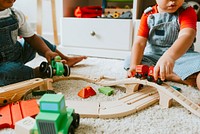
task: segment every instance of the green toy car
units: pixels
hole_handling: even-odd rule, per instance
[[[43,95],[39,102],[40,104],[40,111],[38,115],[36,117],[36,122],[35,126],[32,130],[32,134],[74,134],[75,128],[77,128],[79,126],[80,118],[79,114],[75,113],[74,109],[70,108],[66,108],[65,102],[64,95],[60,94],[47,94]]]
[[[66,65],[61,62],[61,58],[60,56],[56,56],[53,60],[52,58],[51,65],[50,65],[46,62],[42,62],[40,65],[40,72],[44,73],[46,74],[48,78],[52,78],[54,76],[60,76],[64,75],[65,76],[69,76],[70,74],[70,67]]]

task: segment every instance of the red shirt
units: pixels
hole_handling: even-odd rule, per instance
[[[187,28],[192,28],[196,30],[197,20],[197,15],[195,11],[192,7],[188,7],[187,9],[183,10],[180,14],[178,18],[179,19],[180,29]],[[140,26],[138,32],[138,36],[140,36],[148,38],[149,32],[149,28],[147,23],[147,19],[150,14],[153,14],[158,13],[157,6],[158,5],[156,5],[152,7],[152,11],[151,11],[147,13],[143,13],[142,17],[141,18]]]

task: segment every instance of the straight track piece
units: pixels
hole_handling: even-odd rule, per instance
[[[82,101],[67,100],[66,101],[66,106],[72,108],[74,108],[76,113],[79,113],[80,115],[80,117],[85,118],[98,118],[99,116],[99,102]]]

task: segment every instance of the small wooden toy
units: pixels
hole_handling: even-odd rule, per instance
[[[82,89],[78,92],[78,96],[80,96],[82,98],[88,98],[88,97],[96,95],[96,93],[92,87],[90,86],[88,86]]]
[[[110,87],[100,87],[98,90],[99,92],[104,94],[108,96],[112,95],[114,93],[114,89]]]

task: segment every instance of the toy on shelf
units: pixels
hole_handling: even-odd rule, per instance
[[[114,93],[114,89],[110,87],[100,87],[98,90],[99,92],[104,94],[108,96],[112,95]]]
[[[82,89],[78,92],[78,96],[80,96],[82,98],[88,98],[88,97],[96,95],[96,93],[94,89],[90,86],[88,86]]]
[[[70,74],[70,67],[67,65],[62,63],[62,60],[60,56],[56,56],[55,58],[51,60],[51,65],[50,65],[46,62],[42,62],[40,65],[40,71],[43,73],[47,75],[47,77],[52,78],[54,76],[60,76],[64,75],[65,76],[69,76]]]
[[[44,95],[43,95],[39,102],[40,106],[40,111],[38,115],[36,117],[36,124],[34,128],[33,129],[33,133],[31,134],[37,134],[35,133],[42,134],[74,134],[74,129],[78,127],[79,126],[80,118],[79,114],[75,113],[74,109],[70,108],[66,108],[64,95],[60,94],[46,94]]]
[[[131,8],[130,4],[126,5],[123,7],[122,7],[121,3],[126,4],[124,3],[131,3],[131,6],[133,1],[131,0],[102,0],[102,9],[103,11],[102,18],[108,18],[123,19],[132,19],[132,6]],[[113,3],[120,3],[120,7],[116,6],[108,6],[107,2],[108,4],[108,2]]]
[[[102,8],[99,6],[86,6],[82,7],[78,6],[78,8],[77,6],[74,12],[74,16],[78,17],[79,18],[95,18],[102,15]]]

